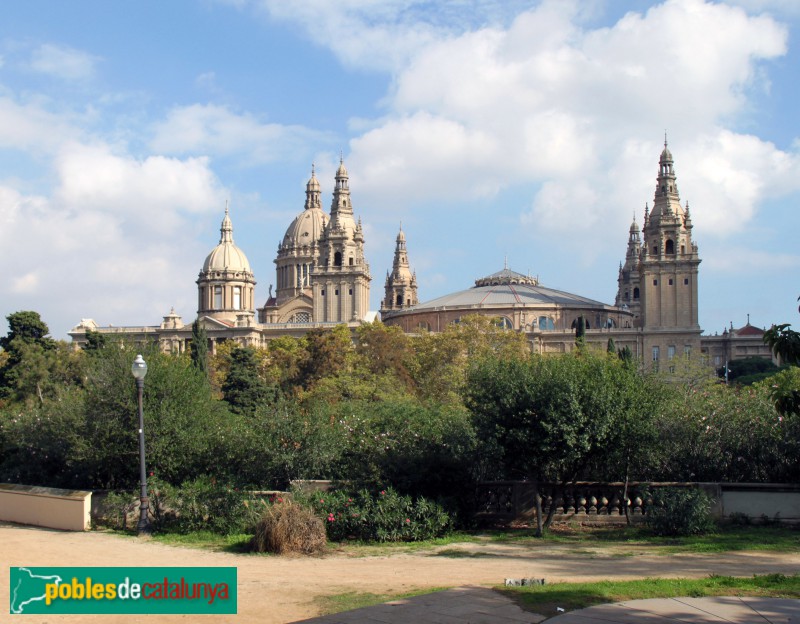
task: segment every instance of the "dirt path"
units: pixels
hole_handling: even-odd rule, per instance
[[[0,612],[5,612],[9,603],[9,566],[236,566],[238,570],[238,616],[202,616],[202,622],[234,622],[238,624],[262,624],[292,622],[320,614],[313,601],[316,597],[350,591],[394,594],[416,589],[499,584],[507,577],[545,577],[549,582],[654,577],[701,577],[714,574],[743,576],[770,573],[794,574],[800,572],[800,554],[756,552],[717,555],[627,556],[582,550],[563,544],[541,545],[488,544],[477,547],[473,543],[462,547],[468,556],[456,557],[436,556],[432,551],[384,556],[356,558],[331,554],[320,558],[295,558],[217,553],[162,545],[151,541],[97,533],[71,533],[0,524]],[[186,622],[201,619],[195,616],[59,616],[58,622]],[[36,616],[26,616],[25,622],[36,622]],[[451,544],[448,551],[462,548]]]

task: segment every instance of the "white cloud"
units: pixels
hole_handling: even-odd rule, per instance
[[[715,250],[717,253],[709,253],[704,261],[704,269],[712,272],[745,275],[762,275],[766,272],[786,271],[800,269],[800,255],[780,252],[774,253],[747,249],[737,248],[735,256],[722,250]]]
[[[49,112],[38,102],[19,103],[10,97],[0,97],[0,148],[9,148],[37,153],[55,151],[66,140],[78,137],[81,133],[67,118]]]
[[[292,23],[305,30],[308,37],[317,44],[330,48],[345,66],[370,70],[395,71],[405,66],[423,49],[442,40],[453,38],[487,24],[503,25],[511,21],[513,17],[530,6],[529,0],[453,0],[438,3],[425,0],[340,0],[334,3],[324,0],[296,0],[289,2],[276,0],[224,0],[240,9],[250,5],[260,8],[271,19]],[[563,0],[562,4],[576,5],[575,0]],[[591,6],[585,6],[581,9],[588,12],[593,10]]]
[[[56,185],[50,196],[27,196],[12,188],[0,186],[0,262],[6,268],[0,282],[0,299],[13,309],[38,309],[45,319],[56,319],[53,329],[60,335],[82,316],[93,315],[100,322],[112,320],[116,323],[140,323],[143,317],[153,323],[173,305],[190,315],[196,306],[193,282],[208,246],[207,238],[215,220],[202,216],[217,211],[221,218],[225,192],[203,158],[174,159],[155,155],[140,160],[111,150],[107,145],[71,143],[64,146],[55,160]],[[207,242],[197,243],[198,229]]]
[[[442,37],[420,48],[397,72],[393,88],[384,102],[389,112],[351,142],[350,168],[362,191],[381,194],[384,210],[397,209],[397,203],[420,197],[460,199],[489,195],[510,188],[540,188],[522,219],[534,237],[570,230],[576,234],[564,242],[590,254],[607,248],[608,241],[652,198],[662,131],[669,128],[681,188],[695,207],[695,222],[724,234],[747,224],[767,195],[796,188],[797,155],[779,150],[774,145],[727,130],[725,125],[747,108],[750,93],[767,88],[760,65],[787,53],[787,29],[768,16],[749,16],[740,8],[696,0],[669,0],[642,13],[630,12],[610,27],[587,29],[575,3],[546,2],[519,14],[508,27],[496,24]],[[719,168],[707,175],[714,154],[730,165],[729,175]],[[738,218],[722,219],[726,209]]]
[[[287,156],[299,157],[330,138],[327,134],[296,125],[283,125],[275,123],[263,123],[250,114],[237,114],[222,106],[197,104],[173,109],[164,121],[156,124],[151,146],[156,152],[177,153],[193,153],[227,155],[240,155],[250,164],[261,164],[287,158]]]
[[[30,68],[38,72],[46,74],[65,80],[88,80],[94,76],[99,58],[82,51],[66,46],[57,45],[48,43],[40,45],[32,51],[30,62]]]

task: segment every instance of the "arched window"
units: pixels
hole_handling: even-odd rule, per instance
[[[341,267],[342,265],[342,256],[341,252],[337,251],[334,255],[334,266]]]
[[[606,322],[606,327],[609,328],[615,328],[617,325],[614,319],[609,317]]]
[[[403,302],[402,294],[398,294],[396,297],[396,305],[400,306]]]
[[[635,287],[633,291],[633,298],[634,300],[638,300],[640,297],[640,292],[638,287]]]
[[[668,255],[674,255],[675,251],[674,246],[674,241],[670,239],[669,238],[666,242],[665,253]]]
[[[497,317],[491,320],[494,325],[503,329],[512,329],[513,327],[511,320],[506,317]]]
[[[354,265],[354,259],[351,255],[351,257],[349,257],[349,265],[352,266]]]
[[[555,325],[553,319],[549,317],[545,316],[540,316],[538,319],[538,326],[540,330],[547,331],[555,329]]]

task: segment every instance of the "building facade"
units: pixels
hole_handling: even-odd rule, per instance
[[[392,268],[386,275],[380,312],[384,323],[401,327],[405,332],[440,331],[469,313],[489,316],[504,328],[525,333],[534,353],[566,353],[575,347],[575,329],[581,317],[587,330],[585,340],[604,348],[611,337],[618,349],[626,348],[655,367],[668,366],[678,356],[702,353],[713,364],[743,357],[771,355],[761,340],[764,331],[750,326],[702,338],[698,318],[699,251],[695,240],[688,202],[681,206],[673,157],[666,142],[659,158],[652,209],[645,203],[641,230],[635,217],[629,228],[624,260],[620,263],[615,302],[611,305],[540,284],[539,278],[504,269],[476,280],[473,287],[420,303],[416,275],[410,265],[406,236],[401,227],[396,238]],[[199,274],[197,318],[209,335],[212,350],[219,341],[232,340],[244,345],[262,345],[271,338],[287,335],[299,336],[314,327],[331,327],[343,323],[353,328],[376,317],[368,311],[371,276],[364,250],[364,234],[360,218],[355,218],[346,166],[339,160],[329,215],[322,208],[321,187],[312,165],[303,211],[291,222],[279,244],[275,261],[277,287],[260,309],[255,306],[255,276],[243,251],[234,244],[232,219],[226,206],[218,244],[208,255]],[[157,327],[100,327],[88,318],[69,332],[75,344],[85,343],[87,329],[139,341],[157,340],[165,350],[182,352],[191,340],[191,323],[187,324],[172,310]]]

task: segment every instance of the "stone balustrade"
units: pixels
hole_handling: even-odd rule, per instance
[[[626,515],[634,521],[641,520],[652,503],[652,492],[664,487],[698,488],[704,490],[712,499],[711,514],[719,520],[741,515],[755,521],[767,519],[793,523],[800,522],[800,485],[792,484],[695,483],[679,482],[628,482],[627,490],[624,482],[575,482],[562,487],[558,484],[539,483],[543,518],[547,516],[554,504],[554,521],[573,520],[602,523],[623,523],[627,521]],[[532,481],[493,481],[478,483],[475,504],[475,516],[478,521],[487,524],[529,523],[535,521],[535,490]]]

